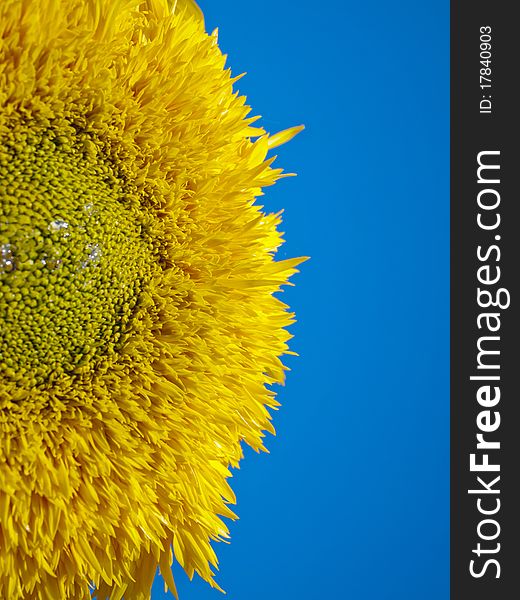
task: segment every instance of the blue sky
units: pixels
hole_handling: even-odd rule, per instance
[[[249,452],[233,479],[240,520],[231,525],[232,544],[219,544],[220,572],[217,579],[231,600],[317,600],[323,598],[363,600],[439,600],[449,597],[449,20],[449,2],[356,2],[350,1],[241,3],[229,0],[201,0],[209,31],[218,26],[220,43],[235,74],[249,73],[237,84],[270,133],[304,122],[306,130],[291,143],[277,150],[280,166],[299,175],[269,188],[262,202],[270,212],[285,209],[283,230],[287,240],[279,257],[312,256],[283,296],[297,314],[292,348],[301,355],[286,361],[291,368],[286,386],[278,391],[282,409],[274,416],[278,437],[268,439],[269,456]],[[182,600],[218,600],[222,595],[198,579],[190,583],[178,567],[174,570]],[[166,598],[159,583],[152,598]]]

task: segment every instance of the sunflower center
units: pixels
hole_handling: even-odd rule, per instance
[[[146,274],[150,271],[151,243],[146,234],[146,218],[132,189],[102,152],[102,146],[72,127],[36,129],[19,124],[0,130],[0,375],[28,385],[39,384],[65,373],[80,373],[93,367],[98,360],[115,352],[127,336]]]

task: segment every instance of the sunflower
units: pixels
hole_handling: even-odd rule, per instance
[[[290,140],[301,128],[293,128],[271,136],[257,126],[226,65],[215,34],[207,35],[199,8],[189,0],[1,0],[0,11],[0,599],[147,599],[158,567],[167,587],[176,594],[171,568],[174,558],[192,578],[195,572],[212,585],[217,559],[211,542],[229,538],[223,517],[236,518],[229,506],[235,499],[227,479],[242,457],[242,441],[260,452],[266,431],[273,432],[269,410],[278,406],[271,385],[283,382],[285,369],[279,357],[287,352],[292,313],[274,294],[286,283],[302,259],[274,260],[281,241],[280,214],[266,214],[255,199],[282,175],[267,156],[269,149]]]

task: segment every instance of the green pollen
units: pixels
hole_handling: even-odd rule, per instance
[[[141,291],[150,275],[153,247],[147,232],[147,219],[139,205],[137,194],[104,155],[102,145],[69,126],[39,129],[18,123],[0,131],[0,374],[24,386],[38,385],[66,374],[78,374],[90,370],[102,359],[114,354],[128,337]]]

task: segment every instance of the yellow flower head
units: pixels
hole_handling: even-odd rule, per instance
[[[301,259],[274,261],[281,240],[279,215],[265,214],[254,199],[282,175],[266,157],[269,148],[291,139],[299,127],[270,137],[256,127],[243,98],[237,94],[214,35],[206,35],[198,6],[187,0],[1,0],[0,5],[0,599],[89,599],[94,589],[97,599],[147,599],[158,565],[168,587],[176,593],[170,569],[174,556],[191,578],[195,572],[215,586],[212,569],[218,563],[210,542],[229,536],[221,517],[235,517],[227,505],[235,500],[226,478],[242,457],[241,441],[261,451],[264,432],[273,431],[268,410],[277,406],[270,384],[284,381],[284,368],[279,357],[286,353],[292,316],[275,294],[289,279]]]

